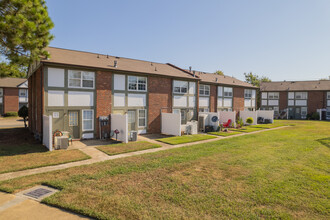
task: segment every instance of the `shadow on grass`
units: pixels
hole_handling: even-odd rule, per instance
[[[330,148],[330,137],[326,138],[316,140],[323,145],[329,148]]]
[[[33,136],[28,129],[22,128],[12,128],[8,129],[1,129],[0,132],[0,156],[10,156],[24,154],[32,153],[45,152],[47,151],[47,148],[43,146],[40,142],[35,140]]]

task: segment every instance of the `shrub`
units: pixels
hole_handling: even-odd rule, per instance
[[[243,122],[242,118],[239,117],[236,123],[237,123],[238,127],[243,127],[244,126],[244,122]]]
[[[248,117],[246,120],[247,125],[248,124],[252,124],[254,120],[253,119],[252,117]]]
[[[17,117],[18,116],[18,112],[7,112],[6,114],[5,112],[5,117],[12,117],[16,116]]]
[[[319,120],[320,118],[320,116],[318,112],[314,112],[313,114],[312,112],[311,118],[314,120]]]
[[[18,116],[23,118],[24,120],[25,129],[27,127],[26,123],[26,119],[28,116],[28,108],[26,106],[22,106],[19,110],[18,112]]]

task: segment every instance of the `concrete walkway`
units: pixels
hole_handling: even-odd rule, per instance
[[[81,149],[80,150],[85,153],[91,157],[91,159],[58,165],[44,167],[26,170],[8,173],[0,174],[0,181],[2,181],[24,176],[48,172],[52,171],[65,169],[67,168],[91,164],[104,161],[111,160],[139,155],[167,150],[177,148],[199,144],[212,142],[224,139],[253,134],[269,131],[275,130],[283,128],[288,126],[279,127],[270,129],[265,129],[248,133],[244,133],[225,137],[217,136],[213,139],[211,139],[183,144],[175,145],[171,145],[159,142],[146,136],[142,137],[142,136],[138,139],[161,145],[162,147],[133,152],[126,153],[110,156],[98,150],[94,147],[90,147]]]
[[[13,220],[19,219],[23,219],[45,220],[43,219],[54,220],[61,219],[65,220],[84,219],[89,219],[85,217],[80,215],[79,215],[63,210],[53,207],[48,206],[22,196],[4,193],[0,192],[0,219]]]

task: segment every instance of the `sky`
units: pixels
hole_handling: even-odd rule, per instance
[[[260,76],[266,76],[273,81],[294,80],[316,80],[330,77],[330,0],[161,0],[50,0],[46,0],[49,14],[55,25],[51,32],[55,37],[50,46],[98,53],[164,63],[171,63],[182,68],[192,69],[207,72],[214,72],[220,69],[227,75],[243,80],[245,73],[251,72]]]

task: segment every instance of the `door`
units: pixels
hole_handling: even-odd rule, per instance
[[[79,139],[80,137],[79,120],[79,111],[69,111],[69,131],[73,139]]]
[[[128,131],[134,131],[138,130],[136,128],[136,110],[128,110],[127,115],[128,113]]]
[[[296,107],[295,110],[295,119],[301,119],[301,108],[300,107]]]
[[[292,119],[294,119],[294,114],[295,116],[294,112],[294,108],[290,107],[289,110],[289,117],[287,118]]]

